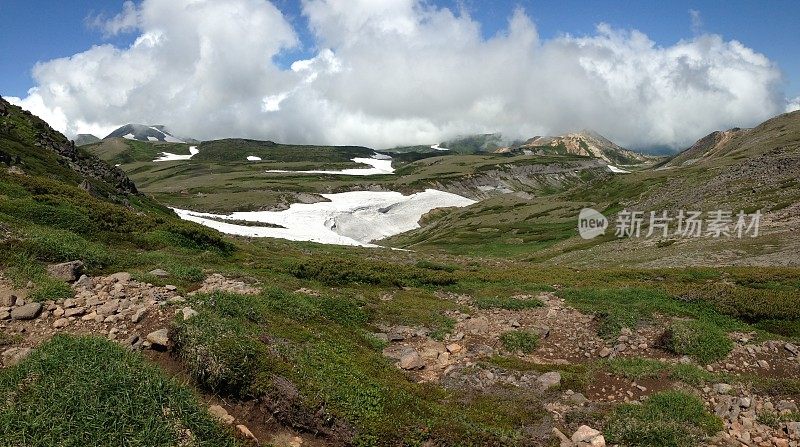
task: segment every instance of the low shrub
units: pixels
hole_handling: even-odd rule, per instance
[[[506,350],[512,352],[520,351],[526,354],[533,352],[537,348],[539,341],[539,337],[536,333],[524,331],[508,331],[500,335],[500,340]]]
[[[678,391],[664,391],[651,396],[640,405],[632,404],[624,404],[617,407],[611,414],[605,428],[604,433],[609,444],[619,444],[631,447],[688,447],[698,445],[706,436],[710,436],[723,429],[722,421],[707,411],[701,399],[693,395]]]
[[[662,341],[665,348],[679,355],[688,355],[701,363],[706,364],[727,357],[734,345],[725,332],[713,324],[697,320],[681,320],[673,323],[664,335]]]

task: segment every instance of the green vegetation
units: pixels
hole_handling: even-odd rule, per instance
[[[662,377],[683,382],[690,385],[698,386],[715,380],[715,376],[707,371],[690,364],[675,364],[662,362],[654,359],[641,358],[637,357],[632,357],[628,358],[617,358],[605,361],[605,365],[613,374],[629,378],[633,380],[648,379],[656,379]]]
[[[239,445],[236,441],[205,412],[191,392],[177,384],[137,355],[126,351],[113,342],[97,338],[77,338],[58,335],[37,349],[21,364],[0,371],[0,392],[4,396],[0,411],[0,444],[38,447],[61,446],[114,446],[169,447],[186,443],[193,445],[215,447]]]
[[[632,447],[673,447],[694,446],[706,436],[712,435],[723,428],[722,421],[707,411],[699,398],[679,391],[667,391],[652,395],[640,405],[628,404],[621,405],[614,410],[606,426],[605,432],[607,441],[612,444],[621,444]]]
[[[521,331],[508,331],[500,335],[500,340],[506,350],[511,352],[515,352],[519,351],[526,354],[532,353],[538,346],[539,340],[539,335],[533,332]]]
[[[709,363],[726,357],[733,347],[733,342],[727,337],[726,333],[713,324],[694,320],[687,321],[677,321],[672,324],[666,335],[665,345],[676,354],[687,355],[702,363]]]

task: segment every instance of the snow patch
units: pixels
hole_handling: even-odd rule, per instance
[[[389,155],[375,153],[371,158],[365,158],[357,157],[352,159],[354,162],[371,166],[371,168],[360,168],[346,169],[337,171],[333,170],[288,171],[284,170],[267,170],[266,173],[282,173],[305,174],[328,174],[339,175],[362,176],[388,174],[392,174],[396,171],[392,166],[392,159]]]
[[[433,149],[439,151],[450,151],[450,149],[446,148],[442,148],[439,143],[429,146]]]
[[[249,161],[261,161],[263,160],[259,157],[255,156],[248,156],[247,159]]]
[[[165,152],[162,152],[160,157],[153,160],[153,162],[177,161],[182,160],[189,160],[195,155],[199,153],[197,146],[190,146],[189,149],[190,155],[182,155]]]
[[[310,204],[296,203],[284,211],[235,212],[229,215],[220,215],[173,209],[181,218],[207,226],[228,234],[255,237],[268,237],[299,241],[308,241],[329,244],[374,247],[370,242],[419,228],[419,218],[433,209],[445,207],[464,207],[477,203],[470,199],[454,194],[432,189],[406,196],[398,192],[384,192],[360,191],[321,195],[330,201]],[[218,220],[240,220],[278,225],[282,228],[236,225]]]
[[[125,135],[124,134],[123,138],[131,140],[135,140],[135,138],[134,134],[130,133],[129,133]]]
[[[611,172],[616,173],[624,173],[622,174],[630,173],[630,171],[622,169],[618,167],[611,165],[607,165],[607,166]]]

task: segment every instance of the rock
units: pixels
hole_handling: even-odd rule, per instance
[[[581,425],[571,438],[572,441],[580,446],[604,447],[606,444],[603,435],[598,431],[586,425]]]
[[[10,319],[10,312],[7,310],[3,310],[1,311],[0,312],[0,320],[6,320]]]
[[[200,313],[188,307],[184,307],[181,311],[183,316],[184,321],[196,316]]]
[[[460,352],[463,348],[459,344],[455,343],[451,343],[446,346],[446,350],[450,353],[453,354]]]
[[[57,329],[66,327],[70,324],[70,320],[66,318],[61,318],[57,320],[52,324],[53,328]]]
[[[412,351],[402,357],[399,362],[399,367],[405,370],[416,370],[421,369],[425,367],[425,363],[420,356],[416,351]]]
[[[71,299],[68,299],[64,300],[63,304],[63,308],[67,309],[72,308],[77,306],[77,304],[75,300],[70,298]]]
[[[63,263],[50,265],[46,268],[49,275],[57,279],[67,282],[75,282],[81,275],[84,265],[82,261],[72,261]]]
[[[77,287],[80,287],[86,289],[91,289],[93,286],[93,282],[91,278],[85,275],[81,275],[79,279],[73,284]]]
[[[605,358],[609,356],[613,351],[609,347],[605,346],[599,351],[599,356],[603,358]]]
[[[83,307],[77,307],[73,308],[67,309],[64,312],[63,316],[67,318],[75,316],[79,316],[84,314],[86,309]]]
[[[165,288],[168,291],[176,291],[177,289],[177,287],[173,285],[166,285]]]
[[[10,313],[11,318],[17,320],[31,320],[36,318],[40,313],[42,309],[42,304],[37,302],[32,302],[34,303],[29,303],[23,306],[14,308]]]
[[[777,404],[776,409],[779,411],[796,411],[798,410],[798,406],[793,402],[786,400],[780,400]]]
[[[469,333],[475,335],[479,335],[488,333],[489,329],[489,322],[487,317],[482,316],[468,319],[464,324],[464,329]]]
[[[60,317],[64,315],[65,314],[65,310],[61,306],[57,306],[56,309],[53,310],[53,316],[56,317]]]
[[[131,317],[131,322],[134,323],[139,323],[144,317],[147,311],[147,308],[143,307],[135,311]]]
[[[390,342],[394,342],[401,341],[405,339],[404,335],[401,334],[397,332],[391,332],[387,334],[388,341]]]
[[[213,405],[209,407],[209,413],[214,417],[225,424],[230,425],[235,421],[235,418],[228,413],[224,408],[218,405]]]
[[[17,364],[23,360],[32,352],[31,348],[21,347],[14,347],[7,350],[3,352],[2,357],[2,362],[5,367],[9,367],[13,366]]]
[[[742,408],[749,408],[751,404],[751,399],[747,397],[743,397],[738,400],[738,405]]]
[[[131,274],[127,272],[119,272],[109,276],[108,279],[114,282],[119,283],[125,284],[131,280]]]
[[[537,378],[537,381],[543,390],[547,390],[551,388],[556,387],[560,385],[561,377],[560,373],[556,371],[552,371],[543,374]]]
[[[568,397],[568,401],[569,401],[574,404],[579,405],[583,405],[589,402],[589,399],[585,397],[582,393],[574,393]]]
[[[95,312],[91,312],[91,313],[84,315],[81,318],[82,321],[88,321],[95,320],[96,316],[97,318],[97,313]]]
[[[629,337],[632,335],[632,331],[630,328],[624,327],[620,329],[620,335]]]
[[[168,331],[165,327],[161,329],[157,330],[147,334],[146,338],[151,344],[160,346],[167,347],[169,343],[169,338]]]
[[[118,311],[119,305],[119,299],[114,299],[103,304],[97,307],[96,311],[98,315],[104,316],[108,316],[112,315]]]
[[[769,363],[765,360],[758,360],[758,362],[757,363],[760,368],[767,369],[769,368]]]
[[[0,307],[11,307],[15,306],[17,300],[17,296],[13,294],[9,291],[0,291]]]
[[[241,425],[241,424],[236,426],[237,430],[239,431],[241,435],[248,439],[250,439],[257,443],[259,443],[257,439],[249,429],[244,425]]]
[[[552,431],[553,435],[559,439],[560,445],[561,446],[570,447],[573,445],[572,444],[569,438],[561,432],[558,428],[554,427],[553,426]]]
[[[163,278],[169,276],[168,272],[162,269],[155,269],[147,273],[150,275]]]
[[[717,393],[722,394],[726,394],[731,392],[733,388],[731,385],[724,383],[718,383],[713,385],[713,390]]]
[[[795,345],[791,343],[785,343],[784,348],[788,351],[794,356],[800,356],[800,348],[799,348]]]

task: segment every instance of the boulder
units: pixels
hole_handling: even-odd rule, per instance
[[[181,310],[183,318],[184,321],[189,319],[198,315],[198,312],[194,310],[189,307],[185,307]]]
[[[83,270],[84,264],[82,261],[77,260],[63,263],[50,265],[46,268],[49,275],[57,279],[67,282],[75,282],[81,275]]]
[[[36,318],[41,312],[42,308],[42,304],[37,302],[32,302],[19,307],[14,308],[10,313],[11,318],[17,320],[31,320]]]
[[[70,320],[66,318],[61,318],[57,320],[52,324],[52,327],[56,329],[68,327],[70,323]]]
[[[131,274],[127,272],[119,272],[109,276],[108,279],[114,282],[119,283],[125,284],[131,280]]]
[[[31,348],[19,347],[14,347],[7,350],[3,352],[2,357],[2,362],[5,367],[10,367],[15,365],[23,360],[32,352]]]
[[[116,313],[119,307],[119,300],[115,299],[101,305],[97,307],[96,311],[98,315],[107,316],[114,315],[112,314]]]
[[[718,383],[713,385],[713,390],[717,393],[722,394],[726,394],[732,391],[733,387],[731,385],[724,383]]]
[[[162,269],[155,269],[147,273],[150,275],[163,278],[169,276],[168,272]]]
[[[258,444],[258,440],[257,439],[249,429],[244,425],[240,425],[242,424],[236,426],[237,429],[242,436],[253,441],[257,444]]]
[[[464,327],[465,331],[471,334],[475,335],[479,335],[488,333],[489,329],[489,322],[487,317],[482,316],[480,317],[470,318],[464,323]]]
[[[543,374],[537,378],[537,382],[543,390],[547,390],[551,388],[556,387],[560,385],[561,377],[560,373],[556,371],[552,371]]]
[[[214,417],[225,424],[230,425],[235,421],[235,418],[228,413],[224,408],[218,405],[213,405],[209,407],[209,413]]]
[[[586,425],[581,425],[578,429],[572,436],[571,440],[579,446],[605,447],[606,443],[602,433]]]
[[[416,370],[421,369],[425,367],[425,363],[417,352],[413,351],[406,354],[400,359],[399,364],[400,368],[407,370]]]
[[[168,331],[165,327],[161,329],[157,330],[147,334],[146,338],[151,344],[160,346],[164,347],[168,346],[169,342],[169,338]]]
[[[0,307],[12,307],[16,304],[17,296],[9,291],[4,290],[0,290]]]

